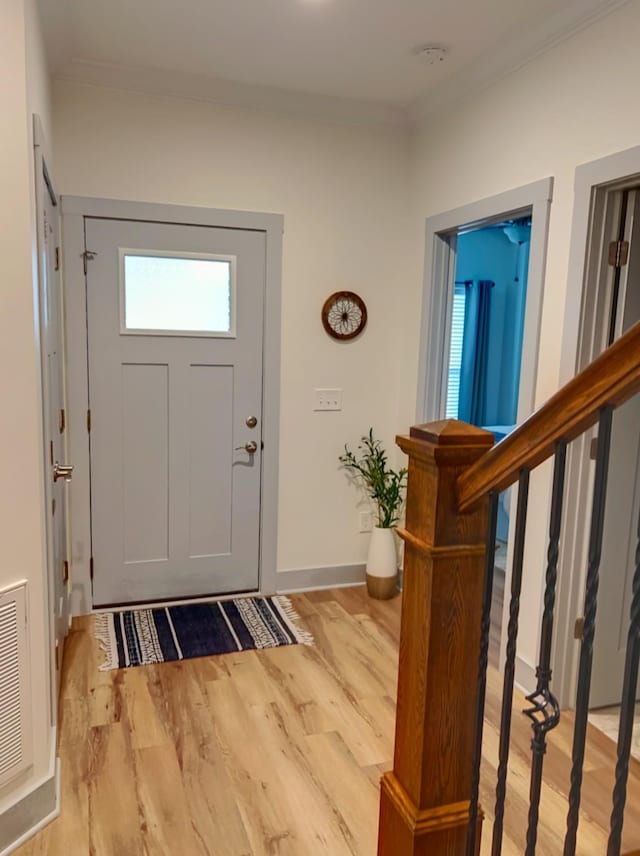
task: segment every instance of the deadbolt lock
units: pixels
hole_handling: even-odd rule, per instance
[[[250,416],[246,419],[246,423],[247,427],[251,428],[255,428],[257,424],[257,418],[254,416]]]

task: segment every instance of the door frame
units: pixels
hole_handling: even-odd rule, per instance
[[[93,612],[90,566],[90,547],[91,543],[89,435],[87,429],[88,387],[88,351],[85,278],[83,258],[85,247],[85,217],[116,219],[203,226],[264,232],[266,241],[263,364],[262,456],[259,571],[259,591],[265,595],[276,591],[277,557],[280,391],[281,282],[284,217],[278,214],[205,208],[88,197],[62,196],[64,281],[67,340],[67,384],[69,399],[69,435],[70,457],[75,466],[71,492],[71,537],[74,578],[72,593],[72,614],[77,615]]]
[[[599,353],[595,341],[592,305],[598,288],[601,265],[600,251],[604,240],[605,199],[609,192],[640,184],[640,145],[578,166],[575,171],[574,205],[569,254],[569,268],[562,340],[559,386],[566,384]],[[582,615],[588,547],[585,536],[585,519],[590,520],[589,496],[593,485],[588,448],[594,430],[590,430],[569,446],[567,459],[565,513],[560,549],[560,567],[562,571],[558,578],[556,630],[552,658],[555,692],[562,708],[573,708],[575,704],[580,647],[574,637],[574,620]],[[603,238],[593,240],[598,231]]]
[[[444,418],[443,384],[444,380],[455,274],[456,248],[455,236],[459,228],[466,226],[482,227],[530,209],[532,214],[532,227],[523,344],[523,353],[527,358],[522,361],[517,418],[519,423],[534,410],[542,304],[550,210],[553,193],[553,177],[548,177],[537,181],[427,218],[425,222],[425,252],[416,417],[420,423]]]
[[[42,222],[45,194],[49,196],[53,206],[59,210],[59,203],[48,166],[51,162],[49,149],[40,117],[33,113],[34,182],[37,247],[37,293],[35,302],[38,334],[37,340],[38,344],[40,371],[40,382],[42,457],[43,498],[46,539],[46,616],[49,644],[50,692],[50,722],[55,728],[58,718],[58,686],[56,676],[62,661],[64,638],[58,638],[58,605],[56,601],[55,575],[61,571],[56,566],[54,551],[54,539],[51,510],[52,496],[52,480],[49,459],[48,438],[54,427],[47,424],[51,418],[50,405],[50,393],[46,360],[46,348],[43,339],[43,319],[45,311],[45,298],[44,281],[47,274],[43,269],[44,244]],[[61,362],[64,378],[64,328],[61,314],[57,320],[59,327],[59,341],[61,349]],[[65,530],[67,559],[69,557],[68,518],[67,513]],[[63,382],[61,389],[63,404],[66,412],[65,386]],[[67,447],[67,436],[65,431],[64,446]],[[61,240],[61,222],[59,222],[59,237]],[[65,606],[66,613],[69,608],[68,602]]]
[[[425,255],[416,416],[418,423],[444,419],[446,403],[443,388],[446,372],[455,279],[457,232],[463,226],[481,227],[530,211],[532,222],[520,381],[517,412],[518,425],[534,411],[548,234],[554,179],[547,177],[534,182],[427,218],[425,222]],[[518,654],[516,664],[516,678],[520,686],[528,687],[535,669]],[[505,591],[509,591],[513,558],[514,526],[510,524],[506,562]],[[511,494],[509,519],[512,523],[516,518],[517,485]],[[507,627],[509,601],[505,598],[501,627]],[[500,660],[504,660],[506,633],[501,633]]]

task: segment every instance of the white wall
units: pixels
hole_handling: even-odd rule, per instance
[[[31,111],[41,114],[45,127],[49,124],[48,84],[38,20],[33,0],[4,0],[0,14],[0,137],[3,146],[0,161],[0,185],[3,190],[3,203],[0,213],[0,256],[3,260],[2,287],[0,291],[0,398],[3,407],[0,422],[4,489],[0,496],[0,518],[2,550],[0,565],[0,589],[24,579],[28,580],[29,638],[32,699],[34,765],[29,772],[0,790],[0,813],[34,789],[50,772],[52,737],[50,725],[49,652],[46,601],[45,547],[39,354],[34,303],[37,288],[35,211]]]
[[[400,366],[397,344],[406,304],[405,292],[417,275],[410,262],[409,148],[405,132],[352,127],[183,99],[159,97],[57,81],[54,96],[56,168],[60,191],[64,194],[283,213],[285,218],[283,273],[280,481],[278,566],[281,571],[363,562],[368,538],[358,532],[357,496],[336,464],[345,441],[355,441],[372,426],[390,447],[397,431],[408,428],[410,413],[398,421],[397,391]],[[319,316],[325,297],[340,288],[360,292],[369,307],[369,324],[362,337],[342,345],[326,337]],[[345,407],[341,413],[313,413],[314,387],[343,387]]]
[[[558,388],[573,199],[574,172],[577,165],[636,145],[640,142],[640,115],[629,92],[640,77],[640,53],[637,49],[637,36],[640,31],[640,0],[633,1],[471,99],[434,118],[414,139],[414,241],[422,245],[425,217],[549,176],[555,176],[554,199],[552,206],[536,400],[539,405]],[[541,595],[548,494],[548,480],[537,477],[532,486],[526,567],[521,628],[521,656],[532,665],[535,659],[539,629],[539,607]],[[421,285],[416,279],[406,314],[404,383],[401,398],[401,419],[414,412],[418,344],[418,313]]]

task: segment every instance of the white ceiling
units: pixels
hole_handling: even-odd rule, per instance
[[[212,97],[220,98],[224,81],[227,100],[247,100],[247,93],[254,87],[263,99],[266,92],[311,99],[358,102],[397,114],[437,101],[439,95],[477,83],[479,77],[503,73],[553,42],[613,8],[625,0],[409,0],[108,0],[40,0],[48,53],[54,76],[124,85],[126,80],[144,79],[148,88],[151,71],[171,90],[202,96],[210,82]],[[445,61],[429,67],[412,53],[415,46],[427,43],[445,46],[449,50]]]

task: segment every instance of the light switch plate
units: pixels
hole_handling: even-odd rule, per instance
[[[342,411],[343,389],[336,389],[318,388],[314,390],[314,411]]]

